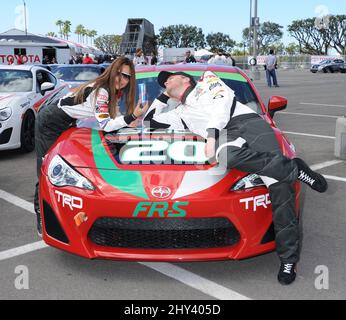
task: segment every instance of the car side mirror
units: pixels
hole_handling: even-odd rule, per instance
[[[41,86],[41,94],[44,95],[45,95],[46,92],[54,90],[55,86],[55,84],[48,82],[44,82]]]
[[[270,98],[268,106],[268,111],[271,118],[274,118],[275,113],[286,109],[288,104],[288,100],[286,98],[279,96],[274,96]]]

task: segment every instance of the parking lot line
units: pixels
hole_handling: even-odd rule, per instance
[[[342,182],[346,182],[346,178],[343,178],[334,176],[324,175],[325,178],[331,180]]]
[[[224,287],[218,284],[181,268],[167,263],[140,263],[140,264],[156,271],[195,289],[219,300],[251,300],[250,298],[240,294],[230,289]]]
[[[321,115],[312,114],[296,113],[286,112],[282,112],[278,114],[280,115],[284,114],[285,115],[292,115],[305,116],[316,117],[320,117],[331,118],[338,119],[340,116]]]
[[[311,166],[312,170],[316,171],[329,167],[340,164],[344,162],[343,160],[331,160],[333,161],[329,161],[319,164],[318,164]]]
[[[7,191],[0,190],[0,199],[2,199],[14,205],[23,209],[28,212],[33,213],[35,213],[33,204],[20,198],[16,196],[6,192]]]
[[[9,259],[22,255],[39,250],[49,247],[42,241],[38,242],[36,242],[31,244],[25,245],[21,247],[16,248],[1,252],[0,253],[0,261],[6,260]]]
[[[300,105],[316,106],[322,106],[331,107],[346,108],[346,106],[342,105],[333,105],[327,104],[311,103],[307,103],[301,102]]]
[[[319,138],[335,140],[336,138],[332,136],[326,136],[310,134],[301,133],[293,132],[284,131],[285,134],[289,134],[294,135],[310,137]]]

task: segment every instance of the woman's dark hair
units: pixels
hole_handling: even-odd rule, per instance
[[[117,106],[122,94],[124,95],[126,103],[126,108],[127,114],[133,113],[135,104],[136,90],[135,68],[132,61],[125,57],[120,57],[113,62],[104,72],[104,73],[94,80],[90,81],[82,86],[76,91],[75,96],[75,103],[79,104],[83,103],[86,89],[92,85],[94,90],[96,90],[96,96],[101,88],[103,88],[107,90],[109,94],[109,113],[112,119],[115,119],[117,115]],[[131,77],[127,86],[122,91],[116,89],[116,81],[121,81],[121,70],[124,65],[130,66],[130,73]]]

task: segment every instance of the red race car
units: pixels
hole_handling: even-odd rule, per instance
[[[125,129],[109,134],[90,128],[73,128],[63,134],[52,148],[44,160],[40,182],[40,200],[43,223],[43,239],[49,245],[91,259],[103,259],[145,261],[202,261],[242,259],[266,253],[275,249],[271,204],[269,193],[259,176],[235,170],[223,171],[214,163],[208,163],[204,154],[205,140],[189,132],[181,131],[156,131],[137,129]],[[197,64],[153,67],[142,67],[136,70],[138,84],[145,83],[149,101],[153,101],[162,92],[156,80],[160,71],[183,71],[199,78],[207,69],[215,73],[234,90],[239,101],[251,107],[273,127],[285,156],[295,157],[295,148],[275,125],[272,119],[273,114],[287,106],[287,100],[281,97],[273,97],[269,103],[269,111],[264,105],[250,79],[238,68]],[[297,182],[296,189],[297,212],[299,212],[300,186]]]

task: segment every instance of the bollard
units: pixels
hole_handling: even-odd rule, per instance
[[[346,116],[342,118],[338,118],[336,126],[336,133],[335,152],[335,156],[340,159],[345,160],[346,160]]]

